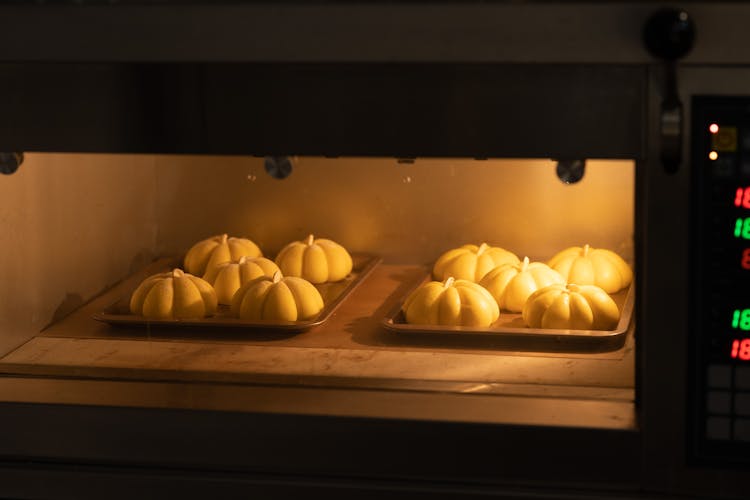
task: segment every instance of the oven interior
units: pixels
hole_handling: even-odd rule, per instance
[[[538,341],[524,337],[446,335],[441,331],[413,332],[387,328],[408,293],[428,277],[435,260],[445,251],[468,243],[499,246],[531,260],[545,262],[557,252],[572,245],[611,249],[634,267],[635,160],[588,160],[580,182],[562,182],[558,162],[548,159],[397,158],[389,157],[288,157],[291,173],[284,179],[269,174],[269,158],[239,156],[28,153],[16,174],[0,177],[2,234],[0,328],[0,370],[7,374],[254,384],[261,383],[553,397],[616,402],[631,406],[635,398],[635,314],[615,344],[598,337],[573,342],[564,335]],[[250,238],[271,259],[288,243],[313,235],[337,241],[353,255],[372,260],[373,266],[321,324],[302,331],[216,326],[113,324],[95,320],[97,314],[128,298],[135,286],[149,274],[180,266],[185,252],[197,241],[220,234]],[[552,424],[597,426],[597,421],[556,421]],[[623,426],[635,426],[632,411]]]

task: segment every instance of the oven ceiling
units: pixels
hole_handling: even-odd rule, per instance
[[[584,65],[332,64],[257,64],[202,63],[158,64],[0,63],[0,104],[4,116],[0,123],[0,151],[113,152],[268,155],[281,154],[341,156],[352,155],[410,157],[427,156],[595,158],[642,158],[646,68],[638,66]]]

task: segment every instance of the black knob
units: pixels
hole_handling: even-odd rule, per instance
[[[687,11],[676,9],[666,8],[657,11],[649,18],[644,27],[644,41],[649,52],[656,57],[667,60],[673,61],[684,56],[692,49],[695,38],[695,26]]]

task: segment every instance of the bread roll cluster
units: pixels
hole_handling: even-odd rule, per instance
[[[609,250],[592,248],[588,245],[568,248],[559,252],[547,262],[531,262],[527,256],[521,260],[513,252],[483,243],[479,245],[468,244],[445,252],[435,262],[432,273],[433,281],[426,283],[413,292],[405,301],[402,310],[407,323],[415,324],[488,328],[499,318],[499,311],[521,313],[526,325],[533,328],[588,330],[610,330],[615,328],[620,319],[620,311],[610,295],[628,287],[634,278],[631,268],[619,255]]]
[[[323,299],[315,285],[344,279],[352,272],[352,258],[344,247],[330,239],[315,239],[312,234],[302,241],[294,241],[285,246],[273,260],[264,257],[260,248],[250,239],[221,234],[202,240],[194,244],[185,255],[183,268],[148,276],[131,295],[130,313],[152,319],[199,319],[215,315],[220,304],[228,306],[231,315],[246,321],[276,321],[281,322],[310,320],[320,314],[324,307]]]

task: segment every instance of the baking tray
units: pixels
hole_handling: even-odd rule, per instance
[[[294,333],[306,331],[325,322],[346,298],[372,271],[383,260],[375,255],[352,253],[353,267],[352,272],[343,280],[337,282],[315,285],[323,297],[324,308],[318,316],[310,320],[291,322],[259,321],[250,322],[230,316],[229,305],[219,305],[216,314],[210,317],[199,319],[153,319],[138,315],[134,315],[129,312],[129,303],[132,293],[141,282],[136,283],[134,287],[126,289],[118,300],[100,312],[93,315],[93,319],[117,326],[164,327],[200,327],[223,328],[240,328],[248,330],[271,331]],[[174,267],[165,263],[164,267],[153,271],[153,274],[170,270]]]
[[[506,350],[564,352],[602,352],[620,349],[625,343],[632,319],[635,299],[635,289],[634,282],[626,289],[611,295],[621,312],[620,319],[614,330],[533,329],[525,326],[521,314],[501,311],[499,319],[488,328],[442,326],[436,325],[414,325],[406,323],[401,307],[411,292],[430,279],[429,276],[419,281],[399,302],[397,306],[384,317],[381,323],[386,330],[398,335],[397,340],[404,342],[427,344],[433,347],[455,347],[473,348],[478,347],[501,348]]]

